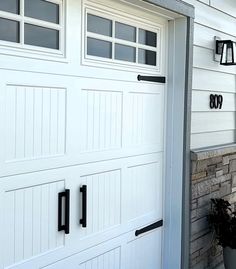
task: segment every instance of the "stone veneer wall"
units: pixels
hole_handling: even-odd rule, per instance
[[[220,246],[214,247],[213,241],[213,237],[208,225],[207,218],[211,207],[210,198],[223,198],[228,200],[233,205],[233,209],[236,208],[236,146],[232,146],[230,147],[225,147],[208,150],[195,151],[191,153],[192,163],[191,173],[192,185],[191,219],[191,238],[190,261],[190,268],[197,269],[208,269],[215,268],[218,264],[222,263],[222,250]]]

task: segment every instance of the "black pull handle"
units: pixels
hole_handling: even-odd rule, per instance
[[[138,81],[147,81],[161,83],[166,83],[166,77],[160,76],[144,76],[138,75],[137,77]]]
[[[141,229],[140,230],[136,230],[135,235],[136,236],[138,236],[149,231],[156,229],[162,226],[163,226],[163,220],[159,220],[161,221],[158,221]]]
[[[84,229],[85,228],[87,227],[87,187],[88,186],[84,185],[80,188],[80,192],[82,193],[82,218],[80,219],[80,223]]]
[[[65,192],[62,192],[58,194],[58,231],[65,231],[65,234],[69,234],[70,230],[70,190],[68,189],[66,189]],[[62,211],[63,197],[65,201],[64,206],[65,204],[64,223],[62,220]]]

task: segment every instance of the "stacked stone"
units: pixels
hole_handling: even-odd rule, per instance
[[[214,241],[213,242],[214,237],[208,223],[207,217],[209,214],[211,207],[211,198],[223,198],[229,201],[234,207],[236,203],[236,147],[228,147],[219,149],[206,151],[192,152],[192,170],[191,168],[192,190],[191,217],[191,238],[190,261],[190,268],[197,269],[211,269],[222,263],[222,248],[216,245]]]

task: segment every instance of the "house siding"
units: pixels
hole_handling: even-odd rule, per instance
[[[217,62],[214,61],[214,37],[217,36],[223,39],[230,39],[236,41],[236,6],[235,1],[231,0],[222,1],[220,0],[204,0],[200,1],[192,0],[186,0],[187,3],[192,4],[195,8],[194,41],[193,68],[192,116],[191,139],[191,148],[194,149],[218,145],[235,143],[235,114],[236,108],[235,104],[236,84],[236,66],[222,66]],[[209,98],[210,94],[218,94],[223,94],[224,101],[222,110],[211,110],[209,107]]]
[[[233,145],[236,141],[236,95],[236,66],[223,66],[214,61],[214,37],[216,36],[224,40],[230,39],[236,42],[236,3],[232,0],[203,0],[199,1],[195,0],[186,0],[185,2],[192,4],[195,8],[193,63],[192,105],[191,140],[192,157],[191,170],[191,211],[190,260],[190,269],[212,269],[221,264],[223,260],[221,247],[217,245],[208,222],[208,216],[211,209],[211,198],[222,198],[228,200],[235,210],[236,202],[235,174],[236,168],[236,147]],[[221,110],[211,110],[209,106],[209,98],[210,94],[222,94],[224,99],[223,105]],[[225,143],[231,145],[224,147]]]

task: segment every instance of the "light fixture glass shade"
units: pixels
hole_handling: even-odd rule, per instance
[[[236,47],[236,43],[230,40],[226,40],[228,41],[223,41],[223,44],[221,58],[220,64],[223,65],[236,65],[235,58]]]

